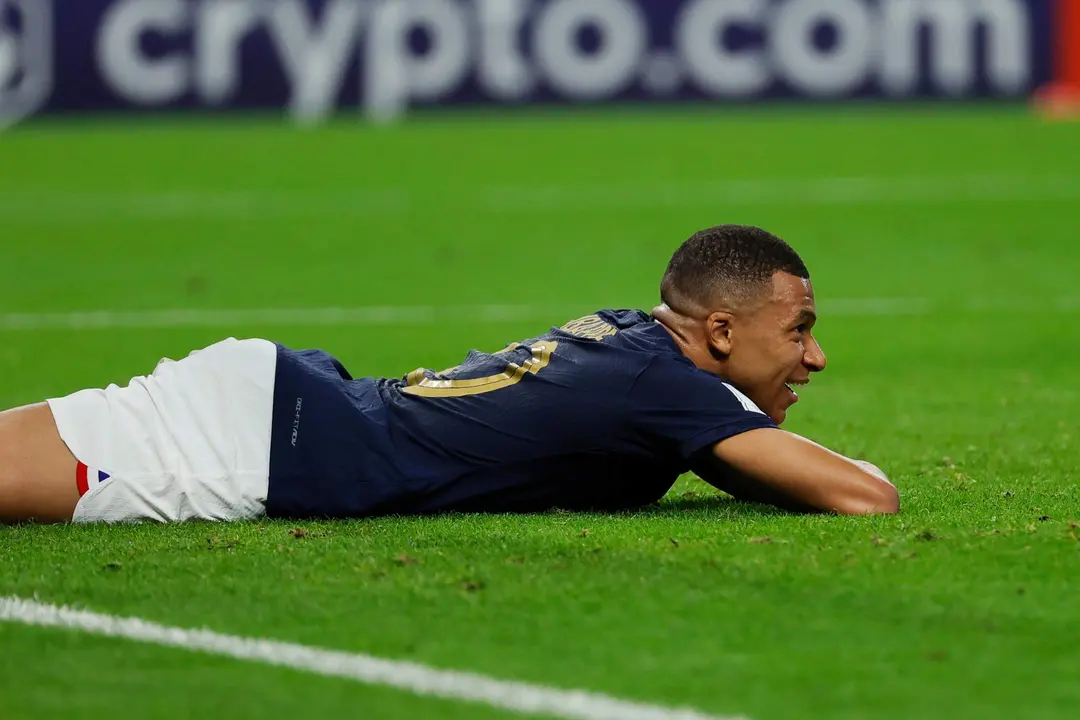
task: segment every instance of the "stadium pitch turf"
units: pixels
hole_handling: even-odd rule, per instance
[[[128,378],[226,336],[257,336],[333,352],[358,376],[454,366],[469,348],[494,349],[600,307],[652,307],[668,255],[693,230],[725,221],[759,224],[787,238],[804,255],[815,281],[829,368],[802,394],[787,427],[886,469],[902,491],[903,511],[894,517],[797,516],[734,502],[688,475],[657,506],[619,514],[457,515],[351,521],[176,526],[0,528],[0,594],[190,628],[345,651],[752,720],[839,718],[1068,718],[1080,703],[1076,577],[1080,576],[1080,405],[1074,368],[1080,355],[1080,126],[1042,123],[1019,109],[872,109],[430,117],[383,129],[339,123],[303,132],[267,120],[63,121],[26,126],[0,138],[0,406],[12,406]],[[249,662],[66,630],[0,621],[0,717],[507,717],[506,710]]]

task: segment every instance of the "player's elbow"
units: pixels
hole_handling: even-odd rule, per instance
[[[866,474],[864,478],[840,497],[833,504],[833,509],[840,514],[855,515],[878,514],[896,514],[900,508],[900,500],[899,493],[895,486],[886,481],[872,475]]]

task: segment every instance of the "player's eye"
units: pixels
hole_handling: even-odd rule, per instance
[[[803,334],[808,331],[808,326],[804,323],[798,325],[794,328],[795,332],[800,333],[798,334]]]

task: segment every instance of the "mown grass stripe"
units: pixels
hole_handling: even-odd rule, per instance
[[[421,191],[415,189],[356,187],[311,191],[215,191],[193,188],[163,192],[34,192],[0,190],[0,218],[51,221],[121,218],[218,218],[338,216],[343,218],[399,215],[438,205],[492,213],[540,213],[613,209],[653,210],[726,206],[773,206],[796,207],[932,205],[948,203],[1054,202],[1080,199],[1080,178],[1071,174],[1031,175],[994,174],[964,175],[924,175],[719,179],[690,182],[659,182],[524,184],[481,186],[464,192],[455,190]]]

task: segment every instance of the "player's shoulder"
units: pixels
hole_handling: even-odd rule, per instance
[[[587,315],[573,319],[551,330],[554,335],[568,336],[574,339],[599,342],[609,346],[614,345],[630,349],[649,350],[669,353],[676,349],[666,331],[645,311],[634,309],[601,309]]]
[[[635,327],[651,321],[651,317],[641,310],[617,309],[601,309],[594,312],[568,321],[554,329],[568,334],[587,339],[602,340],[615,335],[620,331]]]
[[[634,383],[634,394],[650,402],[662,398],[665,402],[674,401],[691,405],[703,404],[765,415],[752,399],[722,377],[698,367],[691,361],[680,353],[676,355],[656,354]]]

